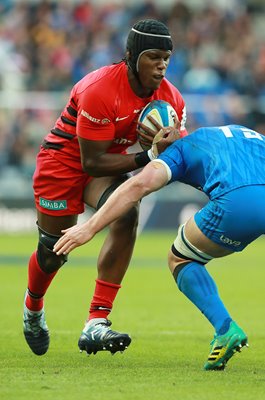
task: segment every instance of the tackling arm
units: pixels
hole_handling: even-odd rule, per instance
[[[67,254],[75,248],[89,241],[94,237],[96,233],[100,231],[112,222],[125,213],[138,203],[139,200],[148,194],[157,190],[167,184],[168,180],[168,176],[166,168],[164,165],[155,161],[152,161],[137,175],[124,182],[109,198],[105,204],[87,221],[81,225],[77,225],[61,232],[65,233],[54,246],[54,251],[58,255],[63,254]]]

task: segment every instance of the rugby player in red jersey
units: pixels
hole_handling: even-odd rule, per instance
[[[39,356],[47,352],[50,340],[44,312],[44,296],[57,272],[67,260],[67,255],[56,255],[53,251],[54,245],[61,235],[61,231],[75,225],[79,214],[83,213],[85,204],[95,209],[99,209],[113,191],[127,178],[125,174],[147,164],[151,158],[151,150],[127,155],[126,150],[137,141],[137,119],[141,110],[152,100],[159,99],[167,101],[175,108],[180,124],[178,128],[180,135],[185,135],[185,103],[180,93],[165,77],[172,50],[172,41],[167,27],[160,21],[148,19],[136,23],[128,34],[126,57],[119,63],[103,67],[88,74],[73,87],[67,104],[51,131],[45,138],[38,153],[33,181],[34,193],[37,211],[37,222],[39,237],[37,249],[30,257],[28,269],[28,284],[24,304],[24,336],[31,350]],[[114,353],[126,349],[131,341],[130,335],[110,330],[111,323],[107,318],[110,312],[131,258],[136,237],[138,218],[138,209],[136,207],[110,225],[109,231],[98,257],[98,276],[86,323],[78,342],[79,350],[84,350],[89,354],[104,350]],[[147,127],[144,132],[153,137],[161,127],[154,123],[154,131]],[[170,139],[163,139],[159,144],[161,152],[170,143]],[[175,128],[169,128],[174,135]]]

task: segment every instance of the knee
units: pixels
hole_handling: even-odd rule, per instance
[[[204,265],[210,261],[213,257],[201,251],[192,244],[187,238],[184,231],[185,225],[181,225],[178,231],[178,234],[169,252],[168,257],[168,265],[176,281],[178,275],[182,268],[183,268],[188,264],[195,261],[200,264]]]
[[[172,246],[168,253],[168,266],[171,272],[173,273],[174,269],[179,265],[186,261],[187,263],[188,261],[180,257],[175,255],[172,250]]]
[[[37,259],[40,267],[44,272],[48,273],[52,273],[58,270],[67,260],[67,255],[63,255],[57,256],[53,251],[53,247],[59,238],[59,236],[51,235],[39,228],[39,239],[37,251]]]
[[[182,258],[180,254],[178,255],[177,256],[173,250],[173,246],[172,246],[168,253],[168,266],[175,280],[177,280],[177,277],[182,268],[183,268],[193,260],[185,258]]]
[[[192,256],[190,253],[184,252],[182,251],[183,245],[182,234],[182,230],[184,227],[183,225],[179,227],[179,228],[177,236],[168,253],[168,266],[173,275],[175,271],[179,270],[188,263],[192,261]]]

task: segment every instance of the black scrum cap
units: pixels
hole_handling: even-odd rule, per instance
[[[169,51],[172,51],[173,46],[170,34],[168,29],[166,25],[161,22],[157,20],[151,19],[146,19],[138,22],[134,24],[128,36],[127,43],[127,50],[130,51],[130,59],[128,60],[128,64],[136,76],[138,73],[138,64],[139,58],[143,52],[153,49],[157,49]]]

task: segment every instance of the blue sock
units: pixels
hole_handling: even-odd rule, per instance
[[[177,277],[176,284],[177,282],[178,287],[183,293],[205,316],[213,326],[218,335],[224,334],[229,329],[230,323],[232,320],[222,301],[219,296],[216,284],[206,269],[204,265],[194,261],[189,263],[185,267],[181,269]]]

